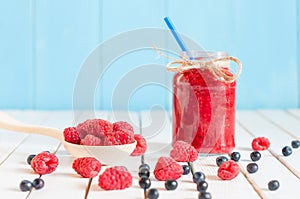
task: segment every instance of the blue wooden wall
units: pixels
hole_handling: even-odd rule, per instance
[[[73,109],[74,93],[76,82],[85,60],[98,45],[122,33],[136,29],[153,27],[166,29],[162,17],[169,16],[181,33],[196,41],[205,49],[226,51],[242,60],[244,67],[243,72],[238,81],[237,98],[237,108],[242,109],[273,108],[294,108],[299,107],[299,63],[298,59],[299,51],[299,5],[297,0],[209,0],[153,0],[149,1],[133,0],[105,0],[101,1],[93,0],[86,1],[76,0],[12,0],[0,2],[0,108],[9,109]],[[95,87],[93,95],[95,103],[85,102],[85,93],[82,94],[78,107],[85,108],[110,109],[114,108],[135,110],[148,109],[157,105],[166,108],[170,108],[171,96],[170,88],[172,75],[164,71],[144,69],[144,75],[137,71],[149,63],[165,64],[167,60],[157,58],[157,54],[149,49],[145,49],[123,55],[111,64]],[[120,83],[125,88],[131,88],[123,94],[113,95]],[[147,82],[139,87],[132,87],[130,82],[137,83],[145,78]],[[170,42],[166,42],[164,48],[171,46]],[[100,60],[99,68],[103,67]]]

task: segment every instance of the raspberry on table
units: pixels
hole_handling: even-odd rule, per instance
[[[194,162],[198,157],[198,151],[191,145],[183,141],[179,140],[174,143],[173,148],[170,152],[170,156],[175,160],[179,162]]]
[[[138,134],[136,134],[135,133],[134,138],[137,142],[136,146],[134,150],[131,154],[131,156],[140,156],[144,154],[146,152],[147,148],[147,143],[145,138],[142,138],[144,137]]]
[[[181,177],[183,173],[183,169],[181,165],[176,162],[173,158],[167,157],[160,157],[157,162],[154,171],[154,175],[156,179],[161,181],[172,180],[176,180]]]
[[[113,123],[113,131],[122,131],[126,133],[134,135],[132,134],[134,134],[134,130],[132,126],[128,123],[124,121],[120,121]]]
[[[93,146],[98,146],[102,144],[102,140],[99,138],[93,135],[87,134],[89,135],[84,136],[86,137],[80,141],[81,146],[82,145]]]
[[[79,144],[81,139],[79,136],[79,135],[76,128],[74,127],[67,127],[69,128],[65,128],[63,133],[64,137],[64,140],[70,143],[77,144]]]
[[[87,120],[84,122],[77,125],[77,130],[80,137],[81,138],[85,137],[88,133],[89,134],[99,137],[102,137],[109,133],[111,133],[113,130],[113,124],[112,124],[108,121],[100,119],[90,119],[92,120]]]
[[[42,152],[34,157],[31,162],[31,166],[34,171],[39,174],[42,175],[51,173],[56,170],[57,167],[59,162],[58,159],[55,154],[47,152]]]
[[[97,176],[101,169],[101,163],[96,159],[92,157],[84,157],[82,158],[78,158],[73,161],[72,168],[80,175],[84,178],[92,178],[96,176]]]
[[[264,137],[256,137],[258,138],[254,138],[252,142],[252,149],[255,151],[260,151],[267,150],[270,146],[270,142],[268,138]]]
[[[112,166],[114,167],[107,168],[99,177],[98,184],[102,189],[107,190],[121,190],[130,187],[132,184],[132,176],[129,171],[125,168],[121,166]]]
[[[231,160],[228,161],[221,164],[218,170],[218,177],[222,179],[223,180],[229,180],[233,179],[238,175],[240,171],[239,167],[237,163]]]
[[[127,132],[119,131],[115,131],[111,133],[106,135],[105,140],[105,145],[116,145],[129,144],[134,142],[134,138],[133,134],[128,134]]]

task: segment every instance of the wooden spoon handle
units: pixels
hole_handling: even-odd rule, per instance
[[[42,126],[30,125],[18,121],[5,113],[1,111],[0,112],[0,128],[12,131],[19,132],[27,133],[32,134],[36,134],[49,136],[59,140],[59,141],[63,141],[63,135],[61,131],[61,130],[54,128]]]

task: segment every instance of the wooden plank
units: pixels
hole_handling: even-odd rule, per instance
[[[253,131],[249,131],[248,127],[244,128],[242,125],[237,125],[236,134],[236,140],[237,146],[236,150],[240,152],[241,154],[240,166],[243,168],[245,174],[249,180],[258,191],[262,198],[293,198],[298,189],[300,182],[296,176],[291,173],[289,169],[279,162],[277,158],[273,156],[273,154],[268,151],[261,151],[262,157],[257,163],[259,168],[257,172],[253,174],[249,174],[246,168],[248,164],[252,162],[250,158],[250,153],[252,152],[251,143],[253,139]],[[278,180],[280,183],[280,188],[276,191],[268,191],[268,182],[272,180]],[[252,123],[253,126],[260,125],[256,123]],[[244,120],[240,119],[239,122],[243,123]],[[249,115],[247,118],[254,117]]]
[[[287,110],[288,112],[289,113],[295,117],[300,119],[300,109],[289,109]]]
[[[258,112],[260,113],[270,122],[287,133],[288,134],[295,139],[296,139],[300,140],[300,118],[294,117],[286,111],[282,110],[262,110]],[[291,143],[286,143],[289,144]]]
[[[257,194],[253,189],[244,176],[241,174],[235,179],[232,181],[224,181],[220,180],[217,176],[217,172],[218,168],[216,165],[215,160],[217,156],[208,156],[204,157],[200,157],[194,164],[195,171],[202,171],[206,174],[209,185],[208,191],[212,193],[213,198],[259,198]],[[159,157],[164,156],[168,156],[171,149],[171,124],[170,117],[169,113],[162,111],[155,111],[151,112],[144,111],[146,112],[141,112],[142,126],[142,132],[148,133],[153,135],[149,141],[149,145],[153,144],[153,149],[145,155],[145,160],[151,167],[153,171],[155,165]],[[191,175],[186,176],[182,176],[179,181],[179,186],[175,192],[165,191],[163,182],[156,181],[152,176],[152,181],[153,187],[159,188],[161,198],[168,198],[172,196],[174,198],[186,198],[189,196],[188,198],[196,198],[198,193],[197,193],[195,184],[193,184]],[[156,144],[163,144],[164,147],[159,148]],[[235,188],[236,192],[230,189],[231,186]]]
[[[98,102],[101,108],[108,109],[115,109],[124,110],[128,109],[132,111],[139,110],[148,109],[154,104],[159,104],[163,106],[167,103],[167,94],[165,89],[161,86],[166,84],[166,72],[163,67],[165,62],[163,59],[157,60],[157,53],[151,49],[153,44],[158,45],[162,43],[157,43],[158,39],[164,43],[163,36],[159,38],[146,31],[141,34],[139,34],[133,30],[138,29],[142,29],[152,27],[157,28],[164,27],[163,17],[166,15],[166,4],[164,1],[156,0],[149,2],[144,2],[137,0],[127,1],[129,2],[114,0],[109,1],[103,1],[101,15],[103,42],[110,42],[115,45],[115,38],[130,32],[127,36],[118,42],[118,47],[114,49],[110,49],[110,44],[103,51],[102,67],[103,75],[97,93],[101,94],[101,98]],[[157,66],[156,63],[161,65],[153,70],[152,66]],[[108,57],[113,59],[107,60]],[[152,93],[156,93],[155,97]],[[166,47],[166,45],[160,47]]]
[[[6,179],[0,182],[0,188],[1,196],[5,196],[5,198],[25,198],[28,193],[21,192],[19,189],[19,183],[24,179],[32,180],[38,177],[38,175],[34,173],[31,168],[27,163],[26,160],[29,154],[35,154],[47,150],[51,150],[56,149],[57,145],[57,141],[51,138],[51,139],[44,136],[34,135],[29,135],[18,145],[12,154],[1,164],[0,169],[0,175],[1,179]],[[13,115],[21,121],[27,122],[35,124],[39,124],[44,119],[46,114],[48,113],[27,111],[25,112],[19,114],[21,115]],[[13,136],[14,139],[13,134],[7,134],[7,137]]]
[[[35,84],[36,94],[36,109],[72,109],[74,87],[79,70],[84,60],[93,48],[95,48],[99,41],[99,1],[93,0],[84,3],[77,0],[55,1],[45,0],[34,1],[35,5],[36,18],[35,31],[35,48],[36,80]],[[83,97],[82,103],[75,105],[85,108],[93,108],[91,104],[86,104]],[[89,86],[88,80],[84,83]],[[95,88],[98,85],[91,85]],[[87,93],[80,93],[84,96]]]
[[[172,137],[171,127],[171,123],[169,115],[169,113],[164,111],[158,111],[152,110],[154,111],[142,111],[141,114],[141,121],[142,133],[143,135],[147,140],[149,146],[147,152],[147,154],[155,153],[159,153],[164,151],[163,149],[168,147],[171,143]],[[160,154],[163,155],[165,154]]]
[[[0,164],[2,164],[14,151],[24,140],[28,138],[29,135],[24,133],[14,132],[0,129],[0,149],[1,147],[0,154]],[[16,119],[23,122],[31,124],[37,124],[39,123],[41,119],[45,118],[46,114],[42,113],[35,113],[36,115],[39,114],[40,118],[33,118],[31,117],[33,113],[32,111],[25,111],[27,112],[21,111],[5,111],[7,114]]]
[[[51,174],[41,176],[45,182],[45,188],[41,190],[32,191],[29,198],[43,198],[47,199],[54,198],[59,198],[63,195],[75,198],[84,198],[85,190],[87,179],[82,178],[76,174],[76,173],[72,168],[72,163],[74,159],[65,151],[63,147],[60,147],[56,154],[59,159],[59,165],[55,172]],[[51,111],[46,119],[42,122],[41,126],[42,125],[64,129],[65,127],[72,126],[74,121],[73,111]],[[59,145],[59,141],[55,140],[53,146],[56,150]],[[40,141],[39,145],[44,145],[46,144]],[[53,139],[45,137],[44,139],[48,140]]]
[[[292,24],[297,24],[297,1],[293,0],[285,3],[278,1],[267,0],[263,1],[258,0],[250,1],[237,1],[235,0],[228,4],[230,5],[228,11],[234,13],[231,20],[234,25],[230,31],[232,38],[232,45],[230,42],[228,46],[234,45],[231,53],[238,57],[243,63],[246,69],[239,78],[237,96],[237,106],[241,109],[266,108],[275,108],[298,107],[299,90],[298,85],[294,82],[298,82],[297,50],[297,26]],[[285,59],[277,61],[275,57],[286,57],[292,61],[287,64]],[[281,23],[279,30],[277,21],[285,21],[288,23]],[[278,73],[285,81],[278,81]],[[254,68],[246,66],[257,66]],[[249,54],[253,55],[250,58],[248,55]],[[287,47],[290,51],[286,52]],[[269,9],[271,4],[272,9]],[[222,1],[227,3],[229,1]],[[279,15],[278,13],[285,13]],[[265,74],[268,74],[266,78]]]
[[[294,157],[299,156],[300,150],[294,151],[293,155],[286,157],[283,156],[281,150],[285,145],[290,145],[290,141],[294,139],[291,135],[288,134],[280,128],[270,122],[258,113],[249,111],[240,111],[238,114],[238,120],[242,126],[248,129],[255,137],[261,136],[265,136],[269,138],[271,142],[270,150],[269,150],[272,154],[274,156],[292,172],[296,176],[300,179],[300,168],[299,159]]]
[[[28,1],[19,2],[15,0],[10,1],[5,1],[1,2],[0,13],[1,13],[0,20],[1,27],[0,64],[0,87],[1,93],[0,104],[0,108],[4,109],[13,108],[15,109],[32,108],[32,98],[34,93],[32,89],[32,84],[34,77],[33,72],[34,68],[31,64],[31,53],[30,48],[32,45],[30,38],[31,38],[31,25],[30,23],[33,19],[31,7]]]

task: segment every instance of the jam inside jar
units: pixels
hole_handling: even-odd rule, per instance
[[[229,153],[235,148],[235,99],[236,81],[223,81],[214,74],[209,67],[189,67],[189,68],[175,74],[173,80],[173,133],[173,143],[178,140],[182,140],[193,145],[201,154],[218,154]],[[199,62],[207,62],[207,61],[228,56],[228,53],[224,52],[216,52],[192,51],[188,53],[188,57]],[[229,68],[229,61],[221,61],[218,63],[212,63],[218,65],[222,71],[229,76],[233,76]],[[186,56],[185,52],[182,56]]]

